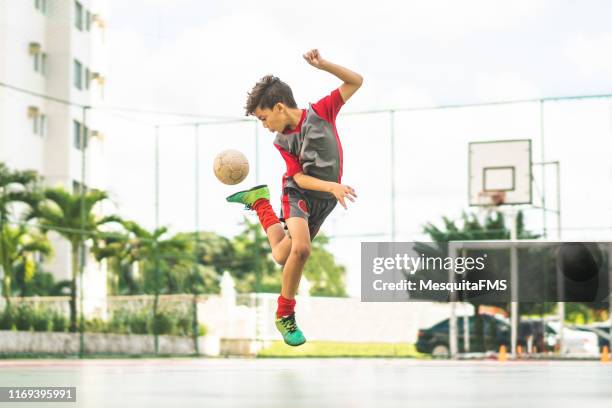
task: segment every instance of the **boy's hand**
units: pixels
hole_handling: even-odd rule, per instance
[[[311,65],[321,70],[325,62],[318,50],[319,49],[313,49],[304,54],[303,53],[303,58]]]
[[[354,202],[357,196],[354,189],[350,186],[344,185],[337,183],[333,183],[332,187],[331,187],[330,191],[344,208],[347,209],[346,203],[345,202],[345,198],[347,198],[351,201]]]

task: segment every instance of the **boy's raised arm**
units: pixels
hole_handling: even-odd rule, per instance
[[[328,61],[322,58],[321,55],[317,49],[309,51],[303,55],[304,59],[311,65],[319,69],[323,70],[332,74],[344,82],[339,88],[340,94],[344,102],[347,102],[350,97],[359,89],[363,82],[362,76],[344,67]]]

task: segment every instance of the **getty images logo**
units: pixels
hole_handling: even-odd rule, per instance
[[[408,254],[397,254],[393,257],[374,257],[372,272],[378,275],[390,270],[402,270],[414,275],[417,271],[446,270],[452,270],[457,274],[461,274],[475,270],[480,271],[485,268],[485,260],[487,255],[480,257],[432,257],[422,254],[418,257],[409,256]]]

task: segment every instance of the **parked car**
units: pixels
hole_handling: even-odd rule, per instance
[[[469,332],[470,352],[497,351],[502,344],[509,348],[510,340],[510,326],[508,321],[498,316],[486,315],[479,315],[478,319],[474,316],[469,316],[468,320]],[[450,355],[449,330],[449,319],[445,319],[429,328],[419,330],[416,346],[417,351],[422,353],[431,354],[436,357],[446,357]],[[458,348],[459,352],[467,352],[464,342],[464,318],[460,316],[457,320],[458,340]]]
[[[610,328],[609,324],[605,323],[601,324],[583,325],[578,325],[571,327],[576,330],[589,332],[593,333],[597,335],[598,341],[598,346],[600,350],[607,346],[610,350],[610,337],[609,339],[610,332]]]
[[[509,321],[505,318],[495,315],[479,315],[480,321],[476,320],[475,316],[469,316],[468,321],[470,333],[470,352],[498,351],[500,346],[505,345],[510,351],[511,335],[511,329]],[[554,350],[558,346],[560,335],[560,322],[552,320],[527,319],[521,321],[518,332],[517,344],[527,351],[532,352],[535,347],[535,352],[546,352]],[[449,336],[449,319],[445,319],[429,328],[419,330],[416,345],[417,351],[439,357],[446,357],[450,355]],[[595,333],[573,329],[564,325],[563,335],[564,339],[562,354],[585,355],[596,355],[599,351],[598,337]],[[464,318],[460,316],[457,320],[458,346],[458,352],[467,352],[464,342]],[[477,336],[478,331],[481,335]]]
[[[561,351],[562,354],[587,355],[595,355],[599,354],[599,347],[598,338],[595,333],[573,329],[568,326],[563,326],[563,343]],[[554,338],[554,341],[559,342],[561,322],[552,320],[554,321],[548,321],[546,328],[549,339]]]

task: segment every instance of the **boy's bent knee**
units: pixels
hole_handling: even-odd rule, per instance
[[[311,247],[309,243],[300,244],[294,243],[294,245],[292,245],[291,251],[292,255],[296,257],[300,260],[302,261],[306,261],[309,256],[311,252]]]

